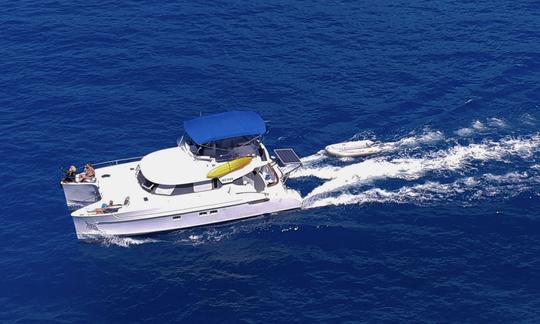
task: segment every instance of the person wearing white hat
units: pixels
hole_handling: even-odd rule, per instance
[[[63,180],[65,182],[75,182],[76,180],[76,174],[77,168],[73,165],[71,165],[67,171],[63,171],[65,172],[65,176]]]

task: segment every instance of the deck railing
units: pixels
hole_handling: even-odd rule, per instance
[[[137,156],[139,157],[135,157],[120,159],[114,160],[101,162],[93,164],[94,167],[103,167],[115,165],[132,162],[140,160],[144,156]]]
[[[115,165],[132,162],[136,161],[141,160],[143,156],[139,156],[137,157],[133,157],[121,159],[107,161],[91,164],[95,167],[93,168],[105,167]],[[84,167],[77,167],[78,172],[77,173],[77,179],[79,179],[80,174],[84,173]],[[62,178],[62,182],[63,182],[67,173],[67,169],[59,168],[64,172],[64,176]],[[71,183],[76,184],[81,183],[81,182],[75,181],[74,182],[68,181]],[[89,182],[88,183],[92,183],[96,181],[94,177],[93,181]],[[86,183],[88,182],[82,182],[82,183]],[[83,171],[79,171],[79,170],[83,170]]]

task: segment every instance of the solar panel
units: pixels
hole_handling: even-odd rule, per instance
[[[278,159],[278,161],[281,165],[294,164],[301,164],[301,161],[297,154],[295,153],[293,149],[288,148],[286,149],[275,149],[274,152]]]

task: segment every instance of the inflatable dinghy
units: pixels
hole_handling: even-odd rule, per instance
[[[382,148],[373,145],[375,142],[368,140],[360,140],[362,141],[357,141],[338,143],[330,145],[325,148],[326,152],[330,155],[340,157],[362,157],[371,155],[379,153],[382,151]]]

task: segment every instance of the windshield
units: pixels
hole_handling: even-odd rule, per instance
[[[259,136],[246,136],[238,137],[216,141],[214,141],[200,145],[191,140],[185,133],[178,141],[178,146],[186,145],[195,156],[204,156],[214,158],[218,161],[230,160],[242,156],[248,156],[257,155],[260,145]]]

